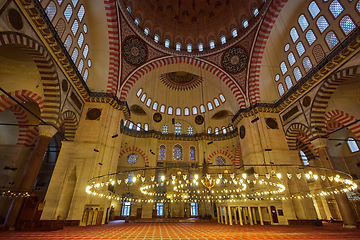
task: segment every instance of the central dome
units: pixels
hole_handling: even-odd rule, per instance
[[[247,27],[249,21],[257,15],[263,3],[261,0],[180,0],[176,1],[170,0],[124,0],[134,20],[137,19],[140,27],[147,30],[149,35],[153,37],[156,35],[159,37],[159,42],[164,43],[167,38],[170,42],[170,47],[175,47],[176,43],[181,43],[181,50],[187,50],[187,45],[191,44],[195,50],[199,43],[203,43],[204,49],[209,48],[209,41],[214,41],[215,45],[221,43],[220,38],[224,36],[226,40],[238,35],[231,32],[235,29],[237,32]]]

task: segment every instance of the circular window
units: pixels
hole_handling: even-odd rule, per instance
[[[13,9],[9,9],[7,17],[8,17],[8,20],[12,27],[17,30],[21,30],[23,27],[23,22],[20,14],[17,10]]]
[[[138,155],[134,153],[130,153],[132,154],[129,154],[127,158],[127,162],[130,164],[135,164],[138,160]]]
[[[88,67],[91,67],[92,63],[90,59],[88,61]]]
[[[225,161],[226,162],[224,157],[220,156],[218,156],[215,161],[216,161],[216,165],[225,165]]]
[[[279,74],[276,74],[275,79],[275,81],[278,81],[280,77]]]
[[[285,49],[283,50],[288,51],[290,47],[289,43],[285,45]]]
[[[83,28],[84,32],[87,33],[87,25],[85,24],[84,23]]]

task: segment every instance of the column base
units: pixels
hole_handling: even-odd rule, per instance
[[[343,224],[343,227],[346,228],[357,228],[357,226],[355,225],[351,225]]]

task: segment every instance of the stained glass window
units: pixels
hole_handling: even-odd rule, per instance
[[[182,128],[181,123],[177,122],[176,124],[175,122],[175,128],[174,126],[175,129],[174,130],[175,134],[180,135],[182,134]]]
[[[341,4],[336,0],[334,0],[330,5],[329,7],[330,11],[336,19],[339,15],[340,15],[343,10],[344,10]]]
[[[208,135],[209,133],[210,135],[212,130],[210,126],[207,131]]]
[[[340,25],[342,29],[345,33],[347,35],[356,27],[352,19],[348,16],[344,16],[340,21]]]
[[[302,74],[299,68],[300,67],[296,67],[293,72],[295,77],[296,81],[298,81],[302,78]]]
[[[218,99],[216,98],[214,98],[214,101],[215,107],[218,107],[220,104]]]
[[[320,12],[320,10],[318,6],[315,1],[314,1],[310,3],[308,9],[310,13],[311,14],[313,19],[315,19],[315,18]]]
[[[298,22],[303,32],[309,25],[309,24],[305,16],[303,15],[305,14],[301,14],[299,18],[298,17]]]
[[[294,65],[296,61],[296,60],[293,53],[291,51],[288,55],[288,59],[290,66]]]
[[[215,47],[215,43],[212,39],[209,43],[210,45],[210,49],[213,49]]]
[[[299,42],[296,46],[297,51],[299,55],[300,58],[304,53],[305,51],[305,49],[303,45],[302,42]]]
[[[309,165],[308,159],[307,158],[305,154],[302,150],[300,150],[300,154],[301,160],[302,160],[304,165]]]
[[[310,46],[315,42],[316,38],[316,37],[312,30],[309,30],[306,34],[306,38]]]
[[[129,174],[128,172],[128,179],[127,177],[128,180],[126,184],[127,186],[131,186],[133,183],[132,178],[133,180],[134,175],[131,171]]]
[[[198,113],[197,107],[193,107],[192,110],[192,114],[195,115]]]
[[[203,51],[203,44],[201,43],[198,44],[198,49],[199,51]]]
[[[195,153],[195,148],[196,147],[192,146],[190,148],[190,160],[195,161],[196,160]]]
[[[129,154],[127,158],[127,162],[130,164],[134,164],[137,163],[138,159],[138,155],[136,153],[133,153]]]
[[[188,136],[189,135],[193,135],[193,127],[192,126],[188,126],[187,131]]]
[[[166,149],[164,145],[161,145],[159,149],[159,160],[165,160],[165,151]]]
[[[182,147],[178,144],[176,144],[173,148],[173,160],[183,160],[182,155]]]
[[[287,68],[285,62],[281,62],[280,67],[283,75],[287,72]]]
[[[351,153],[353,153],[359,151],[359,148],[356,142],[353,138],[348,138],[347,143],[350,149]]]
[[[52,21],[56,13],[56,6],[54,2],[52,1],[51,1],[46,8],[45,11],[50,21]]]
[[[219,95],[221,102],[225,102],[226,100],[224,96],[222,95],[224,94],[219,94]]]
[[[293,27],[290,31],[290,34],[293,42],[295,43],[296,41],[299,37],[297,30],[294,28]]]
[[[221,38],[220,39],[222,44],[225,44],[226,42],[226,37],[225,36],[221,36]]]
[[[155,102],[154,101],[152,109],[156,111],[157,111],[158,105],[158,104],[159,103]]]
[[[290,89],[293,85],[292,81],[290,76],[288,76],[285,78],[285,82],[288,89]]]
[[[329,25],[329,24],[324,16],[320,16],[317,21],[316,23],[318,27],[320,32],[323,33],[325,30]]]
[[[309,58],[307,57],[306,56],[303,60],[303,65],[305,69],[306,73],[307,72],[312,68],[312,64]]]
[[[190,112],[189,108],[185,107],[187,108],[184,108],[184,115],[187,116],[191,113]]]
[[[224,157],[220,156],[219,156],[214,160],[216,161],[216,165],[225,165],[226,162]]]
[[[162,129],[162,134],[167,134],[168,132],[168,126],[166,125],[164,125]]]
[[[165,113],[165,105],[161,105],[160,110],[161,113]]]
[[[205,108],[204,105],[200,105],[200,112],[203,113],[205,112]]]
[[[278,89],[280,96],[281,96],[285,93],[284,88],[281,82],[280,84],[279,82]]]

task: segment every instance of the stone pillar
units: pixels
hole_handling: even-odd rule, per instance
[[[256,226],[257,222],[255,210],[255,207],[252,208],[253,220],[253,221]]]
[[[219,207],[217,207],[217,220],[219,224],[220,222],[220,214]]]
[[[243,217],[245,225],[249,224],[247,220],[247,208],[245,207],[241,208],[243,209]]]
[[[30,156],[25,168],[25,170],[20,182],[18,189],[20,191],[27,192],[31,193],[34,186],[39,172],[43,161],[44,155],[47,149],[51,138],[57,133],[57,129],[50,125],[39,125],[39,136],[36,143],[35,147]],[[12,203],[7,215],[5,222],[5,226],[12,230],[13,230],[17,223],[22,207],[24,203],[24,198],[15,198]]]
[[[248,210],[248,212],[250,225],[253,225],[253,220],[251,212],[251,208],[249,205]]]
[[[220,207],[221,216],[220,214],[221,219],[221,223],[224,224],[224,212],[223,207]]]
[[[239,214],[239,219],[240,225],[243,225],[242,214],[242,208],[240,207],[238,208]]]
[[[223,207],[224,211],[225,224],[228,225],[228,220],[227,211],[227,207]]]
[[[268,207],[268,212],[271,225],[273,225],[273,220],[271,212],[271,209],[269,205]]]
[[[262,225],[264,225],[261,211],[261,207],[259,206],[258,205],[258,209],[260,221],[261,226]]]
[[[235,207],[234,210],[234,214],[235,226],[237,223],[237,213],[238,207]]]
[[[231,208],[232,207],[228,206],[228,210],[229,220],[229,224],[232,225],[233,225],[232,216],[231,212]]]
[[[339,194],[335,194],[334,196],[336,201],[339,208],[340,213],[343,220],[343,227],[356,228],[357,223],[355,215],[352,209],[349,201],[345,193],[341,193]],[[323,167],[332,169],[333,168],[333,164],[332,160],[327,151],[326,146],[326,140],[322,139],[317,139],[314,141],[312,141],[319,154],[319,160],[315,163]]]

